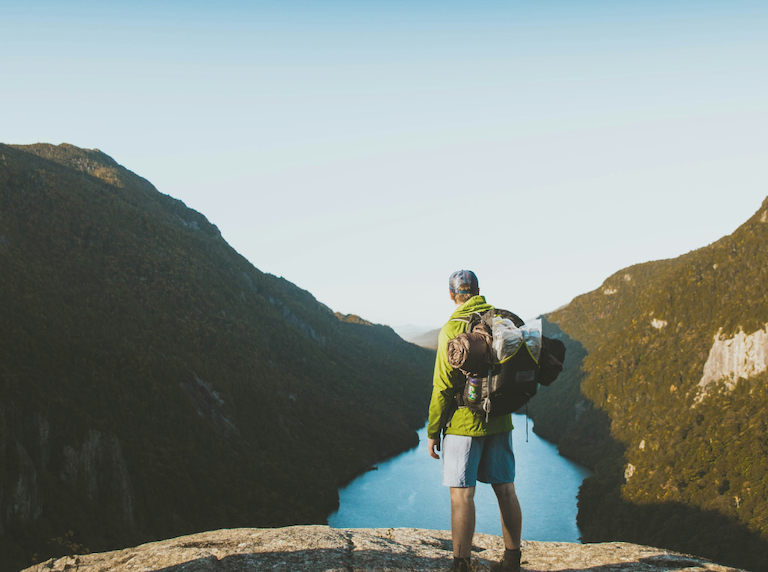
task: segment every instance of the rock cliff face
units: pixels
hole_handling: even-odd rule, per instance
[[[334,529],[324,526],[295,526],[281,529],[243,529],[223,530],[187,536],[113,552],[53,559],[29,568],[23,572],[44,572],[82,569],[91,572],[210,572],[238,572],[271,570],[278,572],[411,572],[444,570],[451,566],[452,552],[450,532],[414,529]],[[522,570],[531,572],[584,570],[594,572],[668,572],[685,570],[689,572],[738,572],[733,568],[718,565],[703,559],[660,549],[624,543],[609,543],[585,545],[570,543],[530,542],[523,542]],[[503,556],[504,546],[501,537],[478,534],[474,538],[473,555],[477,572],[486,571]]]
[[[56,475],[64,486],[74,491],[80,491],[88,501],[105,507],[110,505],[116,516],[130,528],[135,528],[136,498],[119,441],[114,435],[103,434],[96,430],[89,430],[80,446],[64,445],[52,455],[60,461]],[[0,504],[3,514],[0,520],[0,537],[3,533],[2,522],[27,525],[37,520],[43,514],[44,500],[40,485],[40,480],[53,475],[49,472],[49,461],[51,454],[48,435],[49,424],[40,414],[31,416],[30,432],[18,435],[6,460],[17,467],[16,479],[11,482],[10,495],[4,506]],[[0,425],[6,434],[15,423],[7,423],[11,409],[0,405]],[[9,442],[3,439],[0,443],[6,448]]]
[[[742,329],[732,337],[728,338],[722,334],[722,329],[716,334],[705,365],[703,375],[699,385],[704,388],[722,379],[726,380],[727,389],[733,389],[739,379],[748,379],[766,371],[766,364],[768,360],[768,323],[765,328],[746,335]]]

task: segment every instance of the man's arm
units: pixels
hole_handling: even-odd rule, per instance
[[[433,379],[433,390],[429,410],[429,421],[427,431],[428,440],[427,444],[430,456],[439,460],[437,452],[440,451],[440,434],[447,421],[446,416],[449,410],[454,405],[454,378],[457,372],[448,364],[447,351],[447,345],[452,336],[448,331],[449,327],[444,327],[441,331],[438,338],[438,344]]]

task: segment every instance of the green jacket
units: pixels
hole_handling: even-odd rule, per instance
[[[439,333],[437,353],[433,379],[433,390],[429,410],[428,437],[436,439],[447,422],[446,418],[453,408],[458,387],[464,386],[465,375],[449,366],[447,355],[447,345],[449,340],[466,331],[466,322],[448,320]],[[447,434],[470,436],[482,436],[505,432],[513,429],[511,414],[492,418],[486,424],[483,418],[466,408],[461,408],[455,412],[446,431]],[[484,296],[473,297],[456,309],[450,318],[464,317],[476,312],[485,312],[493,307],[486,303]]]

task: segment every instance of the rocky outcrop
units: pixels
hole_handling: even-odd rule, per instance
[[[727,387],[732,390],[739,378],[747,379],[764,371],[768,362],[768,324],[764,328],[748,335],[741,330],[729,339],[722,335],[722,327],[716,334],[705,365],[702,379],[699,383],[700,387],[705,388],[710,384],[725,378]]]
[[[93,572],[128,572],[157,571],[172,572],[234,571],[336,572],[445,570],[450,566],[452,555],[451,532],[405,528],[387,529],[335,529],[325,526],[294,526],[280,529],[232,529],[197,534],[106,553],[53,559],[29,568],[25,572],[40,572],[84,569]],[[655,548],[625,543],[583,544],[527,541],[523,545],[523,571],[562,571],[589,570],[593,572],[635,571],[656,572],[681,570],[723,572],[736,570],[698,558]],[[473,554],[478,572],[486,570],[503,555],[504,546],[501,537],[479,534],[474,539]]]
[[[115,435],[89,429],[80,445],[64,444],[57,440],[51,445],[51,427],[48,421],[38,413],[24,415],[11,406],[0,406],[0,453],[2,476],[11,485],[6,488],[0,487],[0,539],[17,524],[27,525],[40,519],[46,504],[45,483],[59,494],[80,491],[83,498],[95,504],[102,504],[116,511],[111,515],[133,528],[136,523],[136,500],[133,486],[119,440]],[[48,502],[56,495],[48,490]]]
[[[34,521],[42,514],[43,504],[39,488],[39,474],[47,469],[49,454],[48,444],[49,426],[47,421],[39,415],[30,416],[23,427],[26,439],[18,440],[12,435],[12,427],[17,420],[3,403],[0,407],[0,462],[0,475],[4,476],[8,486],[4,488],[0,486],[0,537],[4,536],[7,528],[14,521],[25,523]]]
[[[23,524],[38,518],[42,511],[42,503],[38,492],[37,472],[29,455],[23,446],[17,441],[16,445],[18,465],[18,478],[14,484],[11,494],[10,502],[6,512],[6,517],[9,521],[12,516],[16,516]]]
[[[84,490],[86,498],[96,503],[100,502],[101,497],[111,495],[115,498],[121,519],[132,527],[135,523],[136,502],[133,487],[119,441],[116,436],[95,430],[89,430],[79,451],[69,446],[63,447],[62,464],[60,480],[72,488],[80,487]]]

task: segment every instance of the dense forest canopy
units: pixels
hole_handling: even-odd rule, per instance
[[[0,570],[15,570],[45,557],[75,550],[103,550],[186,533],[227,527],[322,523],[338,503],[337,487],[381,459],[415,445],[427,410],[434,353],[404,342],[390,328],[335,314],[305,291],[287,281],[261,272],[232,249],[208,220],[96,150],[38,144],[30,146],[0,145],[0,530]]]
[[[679,258],[639,264],[615,273],[599,289],[574,299],[569,305],[548,315],[545,333],[563,338],[570,349],[561,381],[541,391],[531,405],[537,432],[560,443],[560,451],[597,469],[582,487],[579,500],[579,521],[585,541],[624,540],[691,552],[753,570],[768,570],[768,370],[768,198],[757,213],[731,235]]]

